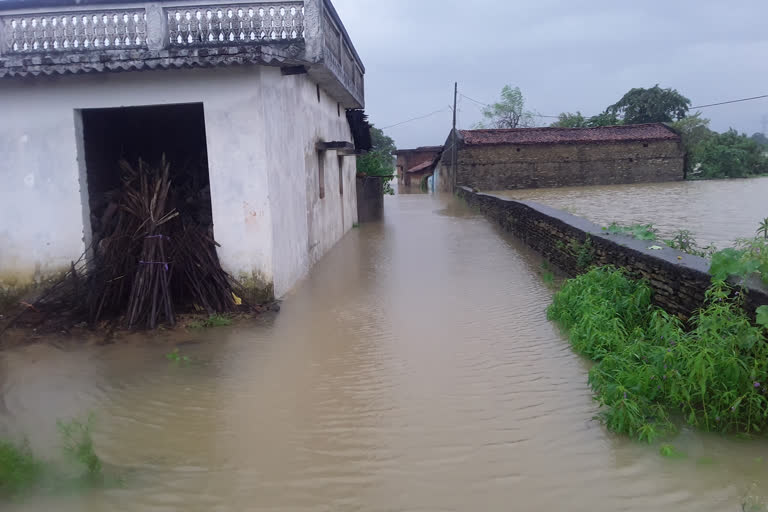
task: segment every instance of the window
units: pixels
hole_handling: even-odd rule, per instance
[[[321,91],[320,86],[318,83],[316,86],[317,100],[319,104],[321,100]]]
[[[340,103],[337,103],[337,116],[340,117],[341,117],[341,107]]]
[[[325,194],[325,178],[324,174],[325,154],[322,150],[317,152],[318,160],[318,167],[319,189],[319,198],[324,200]]]
[[[650,146],[646,143],[644,143],[643,146],[645,148],[646,148]]]
[[[344,188],[343,184],[344,180],[343,172],[344,158],[343,156],[338,156],[338,163],[339,185],[339,192],[343,197],[344,192]]]

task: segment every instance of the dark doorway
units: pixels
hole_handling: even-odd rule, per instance
[[[194,216],[197,223],[213,228],[204,111],[202,103],[82,110],[82,130],[85,167],[88,189],[87,207],[94,244],[98,244],[115,194],[120,188],[122,172],[119,163],[122,159],[134,166],[140,159],[151,165],[156,165],[164,157],[170,165],[171,180],[176,193],[181,195],[180,208],[188,204],[193,211],[184,212]]]

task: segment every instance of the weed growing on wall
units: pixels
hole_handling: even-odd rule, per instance
[[[601,228],[606,232],[610,234],[630,236],[636,239],[654,241],[658,239],[658,230],[651,224],[636,224],[624,226],[614,222],[610,226]]]
[[[650,442],[675,430],[674,418],[681,418],[690,425],[706,431],[759,433],[768,425],[768,346],[765,327],[753,325],[742,308],[741,296],[722,281],[716,282],[708,292],[705,306],[692,320],[693,330],[686,331],[679,320],[651,304],[651,290],[645,283],[628,279],[622,271],[611,267],[601,267],[568,281],[556,295],[547,315],[567,332],[574,349],[597,363],[590,372],[589,381],[602,408],[600,418],[610,430]]]

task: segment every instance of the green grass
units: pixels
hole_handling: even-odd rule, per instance
[[[0,498],[7,499],[24,493],[31,489],[42,479],[44,464],[34,456],[27,444],[17,444],[0,440]]]
[[[644,224],[622,225],[615,222],[610,225],[611,226],[601,228],[610,234],[630,236],[639,240],[644,240],[653,241],[658,240],[658,230],[651,224]]]
[[[187,356],[182,354],[179,348],[176,348],[165,356],[169,361],[179,364],[186,364],[190,363],[191,359]]]
[[[200,329],[221,327],[228,326],[232,324],[232,319],[226,316],[217,314],[215,315],[210,315],[207,319],[199,321],[195,321],[188,324],[187,327],[191,329]]]
[[[575,350],[596,362],[589,375],[589,382],[601,407],[600,418],[610,430],[649,442],[676,431],[677,417],[694,427],[707,431],[759,434],[768,427],[768,347],[765,328],[752,324],[741,306],[742,296],[722,282],[715,283],[707,293],[706,305],[691,320],[692,330],[686,330],[678,319],[651,304],[651,290],[645,283],[628,279],[623,272],[611,267],[601,267],[568,281],[556,295],[547,315],[566,331]]]
[[[93,416],[90,416],[86,421],[74,420],[56,422],[61,439],[63,460],[44,460],[39,458],[32,452],[27,443],[17,444],[7,441],[0,440],[0,499],[5,500],[14,499],[33,492],[47,491],[45,492],[79,489],[105,485],[102,461],[96,453],[92,437]],[[119,479],[112,478],[113,483],[119,483]]]

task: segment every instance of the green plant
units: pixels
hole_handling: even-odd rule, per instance
[[[0,441],[0,498],[9,498],[25,492],[37,484],[43,474],[43,463],[34,457],[27,443],[21,444],[15,444],[5,441]]]
[[[637,239],[642,240],[654,241],[658,239],[658,230],[651,224],[643,224],[621,225],[615,222],[607,227],[603,227],[603,230],[608,232],[609,234],[630,236]]]
[[[221,327],[228,326],[232,324],[232,319],[226,316],[215,314],[210,316],[206,319],[201,321],[194,321],[188,324],[187,327],[193,329],[199,329]]]
[[[569,281],[555,297],[547,315],[566,331],[575,350],[596,362],[589,375],[589,381],[601,406],[600,418],[609,429],[649,442],[675,430],[672,417],[681,417],[690,425],[707,431],[759,433],[768,425],[768,398],[765,391],[768,378],[768,347],[764,329],[753,325],[742,308],[742,296],[720,280],[708,290],[705,306],[691,320],[692,330],[686,330],[679,320],[651,304],[651,290],[646,284],[628,279],[623,272],[611,267],[600,267]]]
[[[662,444],[660,448],[660,454],[665,457],[670,458],[684,458],[685,454],[678,450],[672,445],[668,444]]]
[[[172,352],[166,354],[166,358],[170,361],[178,364],[185,363],[190,363],[190,357],[181,354],[179,348],[175,348]]]
[[[754,274],[761,276],[764,283],[768,284],[768,239],[757,237],[752,239],[743,239],[738,241],[736,247],[724,249],[713,254],[711,263],[710,272],[715,280],[724,280],[731,276],[746,278]]]
[[[768,329],[768,305],[764,305],[756,308],[756,323],[764,328]]]
[[[568,244],[568,250],[572,256],[576,258],[577,267],[582,270],[585,270],[591,266],[594,261],[595,255],[595,250],[593,246],[591,237],[587,235],[583,243],[573,240]]]
[[[91,414],[85,422],[75,419],[66,422],[62,421],[57,421],[57,426],[62,437],[64,453],[76,463],[82,467],[82,472],[81,476],[90,480],[94,481],[102,478],[102,462],[95,452],[91,432],[94,421],[94,417]]]
[[[763,239],[768,239],[768,217],[764,219],[761,222],[757,231],[758,236],[762,235]]]

